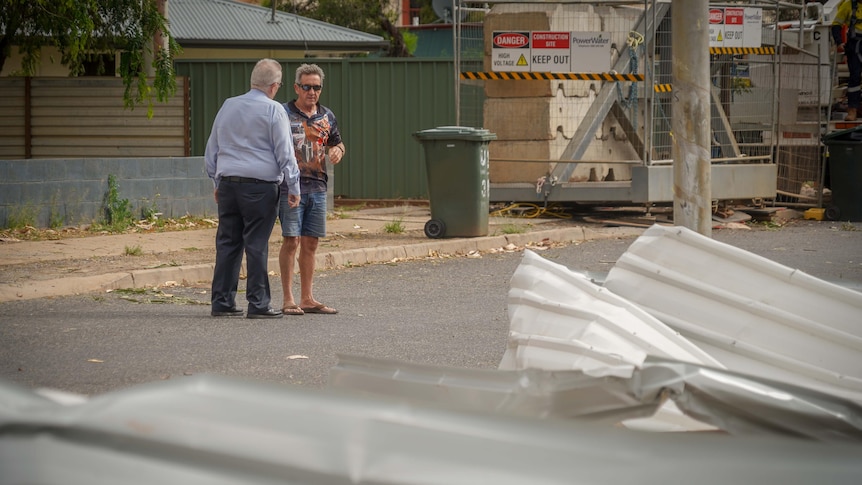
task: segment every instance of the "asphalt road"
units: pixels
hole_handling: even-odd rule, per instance
[[[315,292],[318,299],[341,310],[338,315],[309,315],[270,320],[209,317],[209,288],[167,288],[168,297],[151,291],[141,294],[127,292],[13,302],[0,304],[0,377],[30,387],[46,387],[93,395],[141,383],[204,373],[229,375],[316,387],[325,386],[329,370],[337,361],[337,354],[354,354],[457,367],[495,368],[505,350],[508,325],[506,298],[510,279],[523,253],[515,252],[471,258],[434,259],[332,270],[317,274]],[[776,230],[715,231],[712,237],[811,274],[862,291],[862,224],[850,226],[801,223]],[[634,239],[593,241],[543,251],[540,255],[580,271],[606,273]],[[280,280],[272,278],[273,290],[280,290]],[[281,304],[280,291],[275,291],[274,305]]]

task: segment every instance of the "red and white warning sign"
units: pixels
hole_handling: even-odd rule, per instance
[[[530,59],[531,40],[530,32],[493,32],[492,39],[492,56],[491,61],[492,71],[509,72],[528,72],[531,70]]]
[[[726,7],[724,14],[724,40],[723,47],[743,47],[744,12],[744,8],[732,7]]]
[[[762,8],[744,7],[728,7],[724,8],[709,8],[709,47],[750,48],[761,46]]]
[[[571,33],[567,32],[537,32],[533,31],[531,35],[532,46],[531,51],[531,69],[536,72],[570,72],[571,68]]]
[[[611,36],[604,32],[558,32],[552,31],[512,32],[492,32],[492,46],[491,69],[496,72],[557,72],[600,73],[609,71],[611,54]]]

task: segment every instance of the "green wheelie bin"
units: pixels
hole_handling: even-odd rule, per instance
[[[486,236],[489,231],[488,219],[489,207],[489,143],[498,137],[485,129],[457,126],[446,126],[419,131],[413,134],[424,146],[432,218],[425,225],[424,231],[428,238]]]

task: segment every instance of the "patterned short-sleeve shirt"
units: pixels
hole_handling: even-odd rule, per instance
[[[326,163],[326,155],[327,147],[338,145],[342,141],[335,116],[330,109],[318,103],[316,114],[310,117],[305,115],[296,105],[294,100],[284,104],[290,120],[290,127],[300,174],[301,193],[326,192],[328,178]]]

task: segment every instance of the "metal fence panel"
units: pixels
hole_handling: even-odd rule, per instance
[[[456,0],[455,64],[458,71],[456,102],[459,125],[487,128],[499,136],[490,146],[491,201],[579,201],[661,202],[672,200],[672,191],[640,190],[660,179],[668,183],[672,161],[671,109],[673,97],[673,59],[671,36],[671,2],[656,0],[609,0],[605,1],[557,0],[540,2],[504,0]],[[756,181],[739,197],[740,191],[712,184],[711,198],[719,200],[775,198],[774,157],[778,94],[773,84],[753,85],[749,69],[772,72],[779,49],[763,35],[762,46],[754,39],[774,27],[776,5],[757,5],[748,16],[759,24],[750,30],[745,49],[711,45],[703,54],[711,59],[710,122],[715,140],[711,152],[712,166],[731,165],[730,177]],[[766,21],[766,11],[773,12],[773,22]]]

